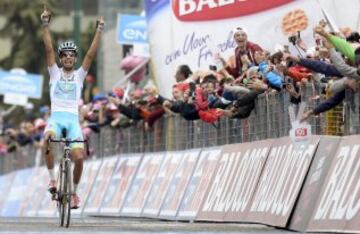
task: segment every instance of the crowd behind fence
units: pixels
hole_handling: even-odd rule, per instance
[[[238,119],[222,118],[215,126],[201,121],[188,121],[179,116],[166,116],[156,122],[152,131],[144,131],[142,127],[134,125],[124,128],[116,129],[104,126],[99,133],[92,133],[90,137],[90,154],[88,160],[119,154],[180,150],[206,147],[245,142],[288,136],[291,126],[288,109],[291,104],[296,109],[295,105],[291,103],[287,92],[275,92],[261,95],[257,98],[255,109],[248,119]],[[312,118],[307,121],[311,126],[313,135],[351,135],[360,133],[360,122],[359,118],[360,102],[360,93],[347,93],[346,100],[335,108],[317,117]],[[28,145],[14,152],[0,156],[0,173],[4,174],[17,169],[42,165],[41,149]],[[321,87],[308,86],[302,93],[303,100],[308,104],[307,110],[314,107],[327,97],[321,93]]]

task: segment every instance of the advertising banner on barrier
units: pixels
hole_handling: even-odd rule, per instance
[[[24,195],[27,191],[26,190],[28,184],[31,180],[34,170],[34,168],[26,168],[28,169],[24,169],[17,171],[16,176],[12,184],[11,189],[3,206],[1,216],[9,217],[20,216],[21,203],[22,203],[24,196]]]
[[[289,229],[296,230],[296,231],[305,232],[315,207],[315,205],[321,189],[334,157],[339,143],[342,139],[339,137],[325,136],[321,136],[319,145],[317,149],[304,185],[302,189],[293,214],[290,222]]]
[[[127,154],[125,155],[121,155],[118,162],[113,174],[111,181],[107,190],[100,209],[100,213],[108,215],[119,215],[119,212],[123,204],[125,197],[129,190],[136,173],[141,161],[143,154]]]
[[[23,194],[23,199],[21,205],[20,212],[20,216],[36,216],[37,210],[41,202],[41,198],[43,197],[38,195],[41,194],[48,194],[47,186],[49,181],[48,171],[46,167],[36,167],[38,168],[34,168],[34,172],[32,177],[26,189],[26,193]]]
[[[258,186],[252,200],[249,212],[245,221],[257,222],[279,227],[286,227],[294,206],[307,174],[319,141],[319,136],[312,136],[308,142],[293,144],[289,137],[285,137],[277,139],[273,143],[264,168],[259,181]]]
[[[121,216],[140,216],[145,205],[146,200],[150,192],[152,185],[156,178],[162,163],[163,159],[165,153],[160,152],[158,153],[154,153],[144,154],[143,158],[134,180],[128,193],[126,196],[125,201],[120,213]]]
[[[226,213],[228,215],[227,220],[232,221],[243,221],[245,215],[259,180],[262,171],[266,161],[267,156],[272,144],[272,140],[249,143],[227,145],[223,147],[222,156],[218,163],[218,167],[215,174],[216,174],[208,191],[196,220],[223,221]]]
[[[157,217],[159,213],[161,206],[169,187],[171,181],[174,176],[179,164],[181,164],[182,159],[182,151],[176,152],[168,151],[165,155],[163,160],[162,165],[149,193],[141,217]]]
[[[349,136],[343,138],[339,145],[329,171],[323,184],[307,231],[316,232],[323,232],[360,233],[360,179],[360,152],[359,135]]]
[[[175,219],[184,194],[189,183],[194,170],[200,153],[200,149],[196,149],[192,150],[188,150],[183,152],[182,157],[183,159],[179,165],[177,170],[172,180],[161,208],[160,214],[160,218],[167,219]]]
[[[101,165],[98,173],[96,177],[91,190],[88,198],[84,207],[83,213],[85,214],[96,213],[99,211],[103,197],[104,197],[106,190],[109,184],[115,167],[119,157],[118,155],[112,157],[104,158]]]
[[[233,30],[238,27],[244,28],[247,32],[249,41],[259,44],[264,49],[273,52],[277,45],[288,45],[290,49],[296,51],[294,46],[290,43],[288,37],[301,31],[301,37],[308,45],[314,45],[313,33],[312,28],[324,17],[321,13],[321,6],[325,8],[337,21],[340,26],[345,26],[356,28],[358,9],[356,0],[339,1],[313,0],[273,0],[269,1],[259,0],[224,0],[220,1],[178,0],[145,0],[145,7],[148,24],[149,40],[154,73],[161,94],[167,97],[171,97],[172,84],[175,84],[175,79],[168,79],[174,76],[179,65],[186,64],[194,71],[199,70],[208,70],[210,65],[215,65],[213,54],[220,53],[226,60],[233,55],[236,44],[233,38]]]
[[[78,186],[77,193],[81,199],[83,205],[84,204],[86,204],[92,188],[98,174],[102,162],[101,158],[96,160],[89,160],[84,162],[84,166],[83,171],[80,182]],[[72,213],[71,211],[72,216],[80,216],[85,208],[85,205],[84,205],[79,208],[80,209],[72,210]]]
[[[16,176],[16,172],[11,172],[11,173],[4,175],[0,176],[0,214],[2,214],[2,210],[6,201],[15,177]]]
[[[216,147],[212,148],[207,148],[202,150],[197,163],[196,167],[188,185],[183,199],[182,200],[177,217],[178,220],[194,220],[199,212],[202,202],[206,194],[206,192],[212,181],[222,152],[222,147]]]

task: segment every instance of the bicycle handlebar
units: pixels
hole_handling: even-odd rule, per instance
[[[65,139],[55,140],[51,138],[48,139],[49,142],[62,143],[86,143],[89,141],[87,140],[73,140]]]
[[[66,143],[64,144],[69,145],[71,143],[85,143],[86,149],[86,155],[90,155],[89,144],[88,140],[73,140],[65,139],[55,140],[51,138],[48,138],[48,142],[51,143],[49,142],[60,143]],[[49,147],[46,151],[46,154],[50,153],[49,152]]]

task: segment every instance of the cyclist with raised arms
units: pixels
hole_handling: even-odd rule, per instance
[[[78,48],[72,41],[66,41],[60,44],[57,50],[61,67],[56,64],[55,53],[52,45],[52,41],[49,29],[49,25],[51,18],[51,13],[44,5],[44,10],[41,15],[41,19],[43,30],[43,39],[45,46],[46,58],[50,79],[49,84],[50,88],[51,114],[45,129],[45,133],[44,155],[47,167],[50,175],[49,190],[52,193],[56,192],[56,181],[54,169],[54,157],[51,144],[48,147],[48,138],[57,139],[61,138],[62,129],[66,129],[68,139],[75,140],[83,140],[82,132],[80,127],[78,105],[80,99],[84,81],[92,61],[96,54],[102,32],[104,28],[104,20],[102,17],[98,20],[94,37],[91,45],[85,56],[80,68],[75,70]],[[77,194],[77,189],[81,176],[83,168],[84,147],[84,143],[71,143],[71,156],[74,163],[73,180],[73,193],[71,196],[71,209],[77,209],[80,205],[80,200]]]

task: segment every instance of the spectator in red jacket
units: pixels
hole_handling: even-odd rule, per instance
[[[256,51],[263,51],[263,49],[258,45],[252,42],[248,41],[247,34],[243,28],[237,27],[234,31],[234,39],[237,44],[237,46],[235,49],[235,61],[236,65],[235,68],[231,68],[230,66],[226,66],[226,70],[235,78],[239,77],[244,71],[243,70],[242,57],[246,54],[249,60],[252,64],[256,64],[254,55]]]

